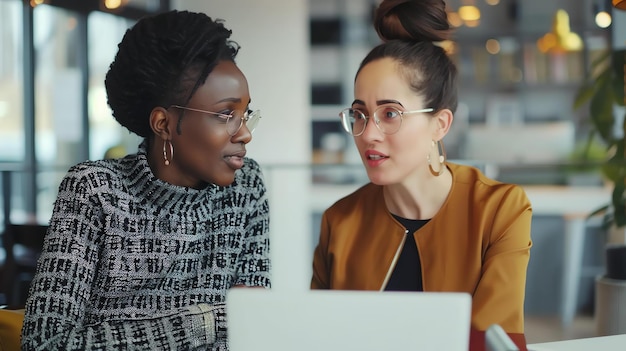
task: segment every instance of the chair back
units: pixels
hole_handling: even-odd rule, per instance
[[[48,225],[34,224],[8,224],[3,232],[1,237],[6,256],[4,267],[4,282],[2,291],[6,298],[6,302],[9,308],[22,308],[25,303],[28,291],[28,287],[34,275],[38,258],[42,251],[45,236],[48,229]]]
[[[0,351],[10,351],[21,350],[21,333],[24,317],[24,309],[16,310],[0,309]]]

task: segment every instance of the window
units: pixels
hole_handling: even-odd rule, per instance
[[[0,131],[0,162],[18,162],[24,160],[24,147],[23,88],[22,35],[21,5],[20,1],[0,1],[0,45],[2,49],[0,53],[0,123],[2,127]]]
[[[46,0],[44,4],[29,8],[29,2],[17,0],[1,0],[0,5],[0,41],[3,49],[0,54],[0,178],[2,186],[0,192],[0,221],[23,222],[31,220],[47,222],[51,213],[59,182],[70,166],[86,159],[100,159],[111,146],[123,145],[128,153],[138,146],[139,140],[116,123],[106,102],[104,76],[116,52],[118,43],[127,29],[140,17],[169,9],[169,0],[135,0],[121,1],[122,7],[113,9],[107,7],[108,0],[88,1]]]

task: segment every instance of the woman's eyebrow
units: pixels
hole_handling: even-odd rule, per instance
[[[391,99],[386,99],[382,100],[379,100],[376,102],[378,106],[388,104],[396,104],[401,106],[404,107],[399,101]],[[352,106],[356,104],[365,106],[365,105],[364,101],[357,99],[356,99],[352,102]]]
[[[390,99],[387,99],[383,100],[379,100],[377,101],[377,105],[392,104],[397,104],[403,107],[404,107],[399,101]]]
[[[236,103],[241,102],[241,98],[231,97],[227,98],[225,98],[220,100],[215,103],[216,104],[224,102],[234,102]]]
[[[352,105],[355,105],[356,104],[365,106],[365,104],[362,100],[356,99],[352,102],[351,106]]]

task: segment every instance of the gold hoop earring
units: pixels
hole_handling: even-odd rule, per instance
[[[163,150],[164,164],[167,166],[171,165],[170,164],[170,160],[171,158],[173,161],[173,154],[174,154],[172,142],[168,140],[164,140],[163,146]],[[166,149],[166,144],[169,144],[170,154],[170,158],[169,160],[167,156]]]
[[[431,144],[431,148],[435,147],[438,155],[439,169],[437,172],[432,166],[431,156],[430,152],[427,157],[429,170],[434,176],[439,176],[444,173],[445,165],[445,148],[442,140],[436,141],[432,140]]]

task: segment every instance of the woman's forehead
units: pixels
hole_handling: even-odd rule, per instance
[[[382,60],[377,60],[365,66],[360,72],[355,82],[354,93],[355,99],[363,101],[367,105],[374,104],[378,101],[391,100],[396,100],[401,102],[418,99],[418,96],[411,89],[405,78],[397,69],[396,65]]]
[[[190,102],[201,102],[206,105],[211,105],[219,103],[223,101],[233,101],[238,100],[246,103],[250,100],[247,81],[244,75],[238,67],[233,62],[227,61],[221,61],[212,71],[207,78],[204,84],[200,86],[192,98]]]

